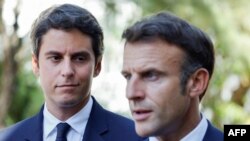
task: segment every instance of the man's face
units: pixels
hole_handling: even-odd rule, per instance
[[[42,89],[44,93],[47,106],[51,109],[66,108],[73,107],[83,107],[86,103],[90,95],[90,91],[93,77],[98,75],[101,68],[101,59],[97,60],[97,62],[95,65],[95,58],[91,42],[91,38],[75,29],[68,31],[54,29],[50,29],[42,38],[42,42],[38,59],[34,56],[32,58],[33,66],[33,70],[37,76],[39,76]]]
[[[128,98],[131,112],[136,124],[136,130],[139,135],[144,136],[159,136],[173,132],[180,127],[182,123],[185,119],[190,103],[190,98],[185,94],[181,94],[180,79],[180,71],[181,65],[183,61],[184,55],[183,51],[176,46],[168,43],[161,40],[156,40],[149,42],[144,42],[126,43],[124,50],[124,59],[122,73],[127,80],[126,93],[126,97]]]

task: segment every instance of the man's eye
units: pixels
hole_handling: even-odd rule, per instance
[[[123,74],[123,75],[126,80],[130,80],[131,76],[130,74]]]
[[[50,56],[49,59],[55,62],[60,60],[62,58],[58,56]]]
[[[78,62],[81,62],[86,60],[86,57],[82,56],[77,56],[72,59]]]
[[[159,74],[157,72],[153,71],[148,71],[150,72],[146,72],[143,74],[143,78],[150,81],[155,81],[159,79]]]

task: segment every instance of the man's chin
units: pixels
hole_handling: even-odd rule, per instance
[[[147,137],[151,136],[151,133],[148,129],[141,126],[138,127],[138,125],[136,125],[136,132],[139,136],[143,137]]]
[[[75,100],[65,100],[61,102],[60,103],[60,107],[65,108],[70,108],[74,107],[78,105],[78,101],[77,103]]]

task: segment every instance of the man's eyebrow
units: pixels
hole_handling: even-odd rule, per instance
[[[140,70],[139,73],[145,73],[151,71],[159,72],[157,71],[160,71],[152,67],[148,68],[147,68],[143,70]],[[128,71],[124,70],[123,71],[122,69],[121,74],[125,74],[130,73]]]
[[[151,68],[146,68],[146,69],[141,71],[141,73],[154,72],[156,72],[160,71],[155,68],[153,68],[149,67]]]
[[[76,52],[71,54],[71,56],[89,56],[90,54],[88,52],[84,51],[79,51],[81,52]]]
[[[91,55],[87,52],[85,51],[79,51],[81,52],[76,52],[71,54],[70,56],[73,58],[80,57],[84,57],[86,59],[90,58]]]
[[[60,55],[61,53],[57,51],[49,51],[44,54],[46,55]]]
[[[74,56],[82,56],[80,55],[85,56],[89,56],[89,53],[84,51],[79,51],[81,52],[75,52],[69,55]],[[49,51],[44,54],[46,55],[60,55],[63,54],[57,51]]]

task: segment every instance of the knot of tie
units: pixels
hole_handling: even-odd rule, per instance
[[[60,123],[56,126],[57,128],[57,134],[56,141],[67,141],[67,138],[66,137],[69,130],[70,129],[70,125],[66,123]]]

